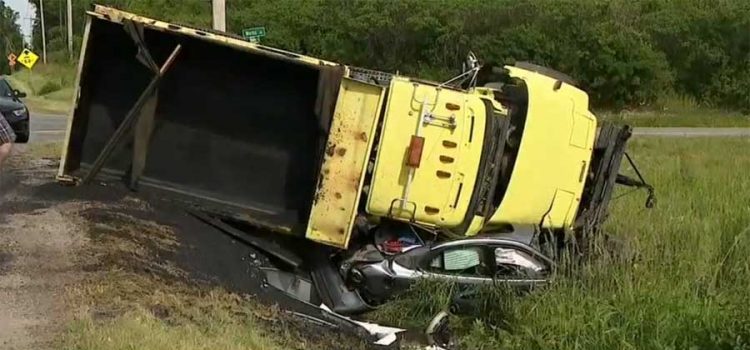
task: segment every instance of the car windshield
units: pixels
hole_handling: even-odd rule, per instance
[[[0,96],[3,97],[12,97],[13,93],[12,89],[8,83],[4,79],[0,79]]]

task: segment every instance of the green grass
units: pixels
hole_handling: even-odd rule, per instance
[[[27,93],[27,97],[23,99],[29,108],[33,113],[41,113],[62,114],[67,113],[72,102],[73,88],[75,77],[75,66],[66,64],[52,64],[44,65],[40,63],[35,66],[32,72],[26,69],[20,70],[8,78],[14,88]]]
[[[734,111],[730,111],[714,108],[701,106],[687,98],[675,97],[669,97],[661,100],[655,106],[644,110],[626,111],[617,113],[605,111],[595,113],[600,119],[638,127],[750,127],[750,116]]]
[[[216,349],[280,350],[285,349],[348,349],[355,350],[364,348],[364,342],[333,332],[327,334],[278,310],[275,306],[263,305],[250,296],[242,296],[192,280],[189,273],[164,256],[170,256],[179,245],[171,227],[136,218],[112,208],[111,216],[106,220],[86,221],[91,242],[88,249],[77,256],[81,263],[91,268],[84,281],[69,288],[64,296],[72,314],[65,333],[58,338],[54,348],[70,350],[125,349],[171,350]]]
[[[42,143],[31,143],[23,145],[14,146],[20,148],[19,152],[22,152],[27,158],[34,159],[59,159],[61,155],[63,145],[62,142],[46,142]]]
[[[172,251],[177,245],[172,228],[118,213],[108,221],[89,221],[88,230],[92,243],[89,249],[79,256],[81,263],[96,267],[83,282],[68,289],[65,300],[72,310],[73,318],[55,348],[71,350],[116,349],[168,349],[172,350],[205,349],[285,349],[288,339],[282,334],[277,335],[265,320],[279,318],[277,309],[262,306],[250,298],[244,298],[221,289],[192,283],[184,277],[188,274],[169,261],[155,258],[159,251]],[[143,271],[162,271],[159,273],[148,273]]]
[[[635,139],[631,145],[632,152],[646,177],[656,186],[659,200],[656,209],[643,209],[644,195],[636,194],[615,200],[607,231],[625,242],[628,258],[602,257],[577,267],[569,274],[558,276],[552,286],[523,297],[509,295],[498,290],[485,298],[484,311],[480,319],[455,319],[455,326],[463,347],[474,349],[750,349],[750,205],[750,159],[750,139]],[[385,307],[372,316],[379,320],[390,323],[424,327],[427,318],[446,303],[448,293],[445,286],[432,286],[410,294],[404,299]]]
[[[278,336],[269,333],[266,326],[260,323],[252,312],[257,312],[257,308],[252,308],[250,303],[232,299],[228,293],[218,292],[201,297],[189,299],[171,292],[167,294],[158,291],[154,294],[162,296],[158,308],[147,309],[141,306],[137,306],[111,319],[95,319],[88,313],[83,313],[70,325],[63,348],[70,350],[99,349],[169,349],[177,350],[208,349],[248,349],[252,350],[271,349],[285,349]],[[157,314],[163,310],[167,310],[164,305],[173,308],[179,308],[180,315]]]

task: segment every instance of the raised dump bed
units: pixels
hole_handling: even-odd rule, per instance
[[[190,28],[145,21],[138,17],[123,17],[124,13],[99,7],[90,16],[80,72],[79,96],[73,116],[61,172],[63,176],[84,176],[155,75],[147,63],[149,55],[157,66],[161,66],[177,46],[182,46],[172,65],[165,71],[152,100],[143,106],[144,114],[153,111],[153,129],[142,176],[139,183],[189,195],[220,206],[240,207],[256,220],[285,231],[305,229],[308,219],[336,95],[344,68],[330,63],[260,46]],[[103,174],[130,177],[134,161],[134,131],[124,137],[104,164]]]

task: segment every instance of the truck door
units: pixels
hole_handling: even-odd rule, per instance
[[[418,222],[433,226],[454,227],[460,225],[465,218],[471,199],[482,152],[486,118],[486,108],[481,99],[463,92],[402,78],[394,78],[391,83],[377,154],[367,205],[367,212],[372,215]]]

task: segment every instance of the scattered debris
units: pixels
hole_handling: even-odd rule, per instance
[[[449,313],[445,311],[441,311],[431,320],[426,329],[425,333],[430,346],[436,348],[451,348],[456,344],[453,344],[452,336],[449,324]]]

